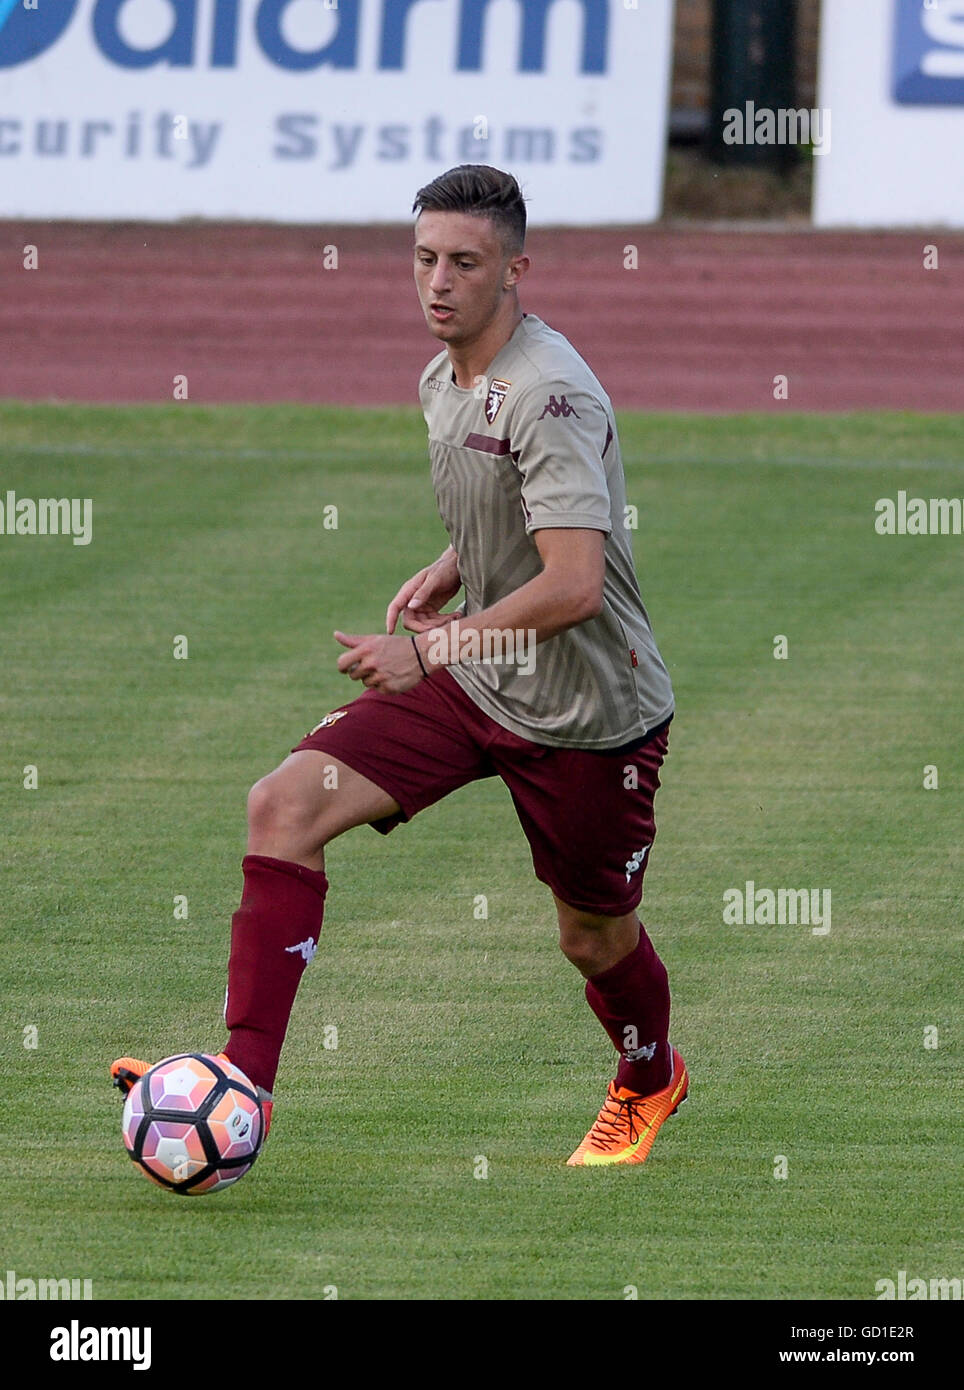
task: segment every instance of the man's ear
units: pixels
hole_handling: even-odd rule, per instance
[[[504,279],[504,288],[509,289],[520,282],[528,270],[531,262],[529,257],[522,253],[512,257],[507,264]]]

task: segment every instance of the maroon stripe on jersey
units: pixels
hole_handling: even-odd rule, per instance
[[[486,452],[499,455],[504,455],[510,453],[510,443],[508,439],[498,439],[476,433],[469,433],[466,437],[463,447],[467,447]]]
[[[607,424],[607,433],[605,442],[601,457],[604,458],[613,438],[613,431],[611,425]]]

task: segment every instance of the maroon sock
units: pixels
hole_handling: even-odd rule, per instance
[[[639,940],[635,949],[610,968],[586,980],[586,999],[621,1055],[615,1084],[643,1095],[651,1094],[667,1085],[672,1075],[671,1050],[668,1041],[670,1002],[667,973],[644,928],[641,924]]]
[[[314,954],[319,940],[328,883],[325,874],[295,863],[250,853],[243,858],[244,886],[240,905],[233,917],[225,1014],[230,1037],[224,1049],[230,1060],[243,1070],[255,1085],[272,1090],[294,999],[304,970]]]

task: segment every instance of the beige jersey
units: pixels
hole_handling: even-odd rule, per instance
[[[529,313],[491,363],[486,377],[473,390],[456,386],[448,353],[443,350],[424,370],[418,387],[429,434],[432,477],[440,514],[458,558],[468,617],[490,606],[541,573],[543,566],[532,534],[542,528],[586,528],[607,533],[602,613],[539,644],[529,662],[471,661],[449,666],[450,673],[478,706],[502,726],[538,744],[602,751],[633,742],[667,719],[674,709],[671,681],[656,646],[635,573],[629,530],[625,526],[625,481],[611,403],[591,371],[566,338]]]

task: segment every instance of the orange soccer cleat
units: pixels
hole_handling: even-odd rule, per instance
[[[669,1083],[664,1089],[645,1097],[610,1082],[606,1100],[590,1131],[567,1162],[569,1166],[594,1166],[635,1163],[642,1163],[648,1155],[661,1124],[678,1109],[688,1093],[688,1075],[684,1061],[676,1049],[672,1048],[673,1072]]]
[[[118,1088],[125,1098],[138,1079],[151,1069],[152,1064],[130,1057],[123,1057],[116,1060],[111,1064],[110,1073],[113,1085]],[[264,1137],[267,1138],[271,1124],[273,1105],[273,1097],[261,1087],[256,1087],[256,1092],[261,1103],[264,1119]],[[215,1060],[230,1063],[230,1059],[223,1053],[214,1054]]]

